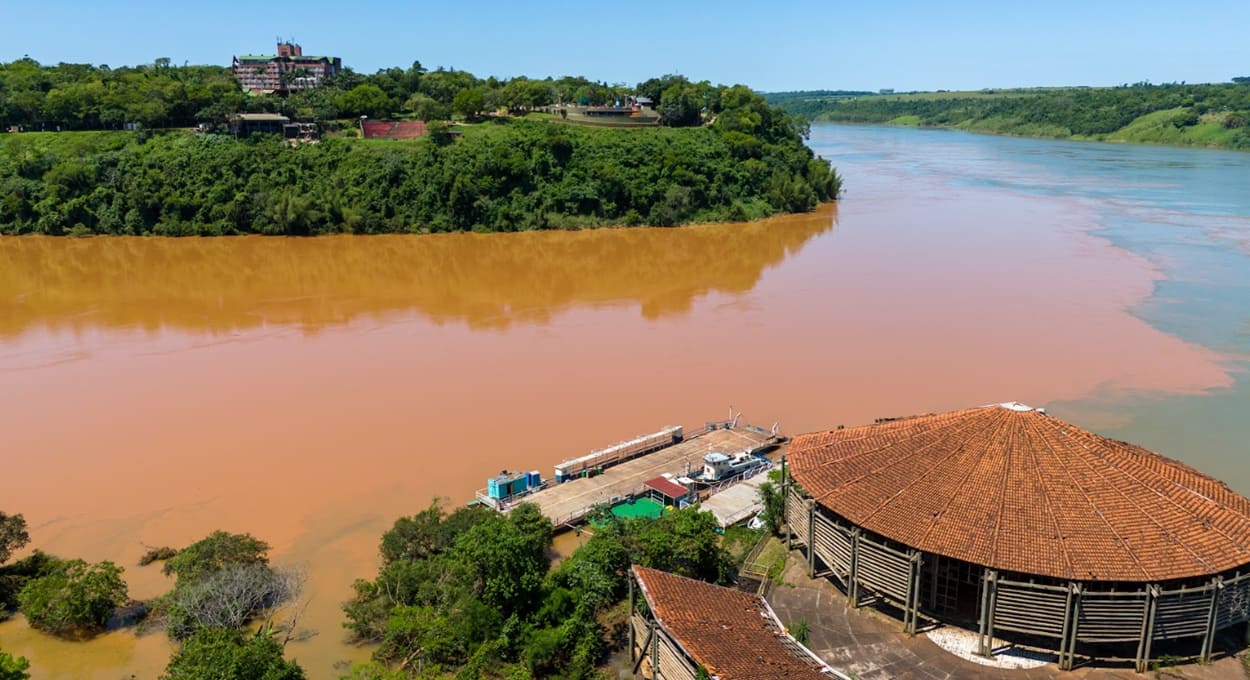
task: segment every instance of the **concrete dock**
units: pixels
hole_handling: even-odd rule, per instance
[[[768,447],[777,441],[770,432],[751,427],[738,427],[730,429],[715,429],[689,437],[680,443],[606,469],[600,475],[577,479],[545,488],[525,497],[521,501],[537,504],[542,512],[558,527],[579,523],[592,507],[601,503],[613,503],[641,492],[645,481],[665,473],[681,475],[686,473],[688,463],[690,472],[698,472],[702,467],[704,454],[715,452],[731,454],[746,450],[760,450]]]

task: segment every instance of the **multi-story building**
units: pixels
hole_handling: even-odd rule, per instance
[[[282,94],[317,87],[322,80],[338,74],[342,67],[341,59],[336,57],[304,55],[300,45],[289,42],[278,42],[276,55],[247,55],[235,56],[232,63],[233,75],[245,89],[257,92],[274,92]]]

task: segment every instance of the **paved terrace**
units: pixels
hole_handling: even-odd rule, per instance
[[[1240,658],[1226,657],[1205,665],[1186,665],[1140,675],[1130,669],[1080,668],[1065,673],[1052,663],[1026,670],[992,668],[965,660],[940,648],[923,635],[909,636],[902,632],[900,623],[867,607],[856,610],[848,608],[846,597],[825,578],[808,579],[805,572],[805,559],[801,553],[791,552],[784,575],[785,585],[774,586],[767,598],[783,624],[790,625],[805,619],[810,628],[807,646],[831,667],[853,674],[859,680],[951,680],[974,679],[997,680],[1119,680],[1154,678],[1197,680],[1247,680]]]
[[[665,473],[684,474],[688,463],[692,473],[702,469],[704,455],[713,452],[734,453],[763,446],[773,438],[769,433],[743,428],[719,429],[689,438],[680,443],[605,469],[601,475],[573,480],[541,490],[523,499],[538,505],[542,513],[553,521],[557,527],[579,520],[589,508],[600,503],[609,503],[640,492],[645,481]]]

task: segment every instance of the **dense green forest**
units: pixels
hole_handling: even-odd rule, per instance
[[[978,132],[1045,137],[1168,144],[1239,149],[1250,149],[1250,85],[1242,77],[1229,84],[1140,84],[1109,88],[1051,88],[873,95],[851,98],[823,93],[780,93],[767,98],[791,114],[821,121],[951,127]]]
[[[334,126],[336,121],[356,119],[360,115],[382,118],[398,115],[430,120],[504,109],[518,112],[558,103],[585,105],[613,104],[630,95],[648,96],[654,101],[663,121],[672,127],[699,124],[701,112],[718,113],[724,87],[671,75],[649,79],[634,86],[597,82],[578,76],[545,79],[478,77],[466,71],[441,68],[430,72],[417,62],[406,68],[393,67],[365,75],[347,68],[318,87],[285,96],[244,92],[226,66],[171,66],[167,58],[148,65],[114,68],[84,64],[42,65],[30,58],[0,64],[0,129],[15,126],[27,131],[123,129],[128,123],[151,129],[223,124],[235,112],[271,112]]]
[[[0,134],[0,233],[213,235],[246,233],[293,234],[520,230],[753,219],[781,212],[799,212],[838,196],[841,179],[804,144],[807,127],[744,86],[713,86],[676,76],[651,79],[631,88],[594,83],[583,78],[483,80],[461,71],[424,71],[419,64],[363,77],[348,70],[326,86],[285,97],[243,94],[227,70],[215,67],[172,67],[165,63],[126,69],[71,65],[45,67],[25,59],[0,66],[0,120],[29,129],[77,131]],[[185,130],[196,121],[217,130],[230,112],[267,109],[333,125],[343,116],[396,114],[433,121],[430,135],[414,142],[359,140],[351,133],[292,149],[275,136],[255,135],[249,140]],[[640,129],[586,129],[528,113],[554,101],[611,102],[631,92],[655,99],[663,126]],[[441,122],[454,115],[468,120],[455,139]],[[139,130],[113,130],[137,121]]]
[[[606,512],[590,540],[554,567],[549,560],[553,527],[534,505],[523,504],[503,515],[480,506],[459,508],[448,515],[436,504],[413,516],[398,519],[379,545],[383,563],[376,579],[356,581],[354,598],[344,606],[347,628],[357,640],[377,644],[373,664],[353,668],[353,680],[396,680],[413,677],[594,678],[602,661],[625,638],[627,571],[633,563],[717,583],[727,583],[734,576],[733,558],[721,544],[713,515],[690,508],[669,513],[658,519],[616,519]]]
[[[802,143],[803,125],[771,108],[746,88],[728,88],[715,126],[685,129],[653,128],[638,130],[596,129],[511,118],[484,123],[458,141],[432,136],[411,143],[339,138],[291,149],[274,135],[238,141],[226,135],[199,135],[178,131],[162,133],[97,132],[0,135],[0,233],[205,235],[245,233],[288,234],[410,232],[462,230],[502,231],[623,224],[671,225],[695,221],[738,220],[809,209],[837,195],[840,182],[835,172]]]

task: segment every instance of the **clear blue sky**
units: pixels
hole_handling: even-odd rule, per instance
[[[233,53],[272,53],[276,36],[294,37],[309,54],[334,54],[360,73],[419,60],[427,67],[452,66],[483,75],[584,75],[593,79],[632,84],[653,75],[679,71],[697,80],[747,84],[762,90],[815,89],[975,89],[985,87],[1057,85],[1111,85],[1139,80],[1209,82],[1250,74],[1250,0],[1221,0],[1211,3],[1104,0],[1035,2],[956,0],[943,2],[737,1],[710,2],[635,0],[424,2],[385,0],[354,2],[303,0],[294,4],[71,0],[48,2],[4,0],[0,4],[0,61],[28,55],[43,63],[74,62],[116,65],[144,63],[165,55],[175,62],[228,64]]]

